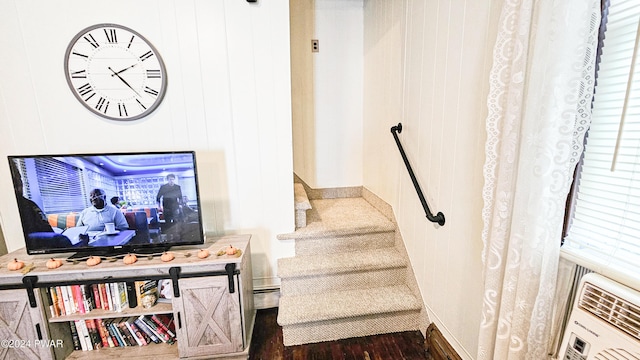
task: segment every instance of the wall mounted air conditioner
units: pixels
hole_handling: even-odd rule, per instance
[[[583,276],[580,283],[579,292],[566,327],[559,354],[558,360],[640,360],[640,292],[631,289],[595,273],[591,273]]]

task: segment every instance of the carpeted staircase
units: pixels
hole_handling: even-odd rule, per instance
[[[309,195],[311,208],[306,211],[306,226],[297,228],[294,233],[279,235],[279,239],[295,239],[295,257],[278,259],[278,275],[281,279],[281,295],[279,304],[278,321],[283,330],[284,345],[288,346],[394,332],[418,330],[425,331],[429,323],[405,249],[393,218],[391,208],[366,189],[359,188],[357,197],[316,199]]]

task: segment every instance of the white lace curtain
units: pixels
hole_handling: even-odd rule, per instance
[[[560,243],[566,199],[575,167],[582,151],[584,135],[590,120],[590,106],[594,83],[594,70],[600,12],[600,0],[505,0],[500,19],[500,25],[493,55],[488,106],[483,217],[483,238],[484,284],[483,315],[479,334],[478,359],[543,359],[548,358],[551,323],[558,267]]]

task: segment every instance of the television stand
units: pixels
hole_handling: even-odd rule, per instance
[[[92,360],[151,356],[157,359],[247,359],[255,315],[251,270],[249,235],[230,235],[207,240],[204,244],[196,246],[181,246],[171,250],[176,257],[167,263],[158,257],[143,258],[127,266],[121,261],[106,261],[92,267],[83,262],[66,263],[57,269],[48,269],[45,265],[52,255],[28,255],[23,248],[0,257],[0,286],[0,308],[16,309],[0,314],[0,333],[16,341],[35,344],[32,349],[40,360],[83,359]],[[92,309],[85,313],[76,312],[55,314],[51,294],[54,288],[62,287],[91,286],[95,284],[171,279],[174,297],[168,302],[160,302],[148,309],[138,303],[119,312],[105,309]],[[155,314],[164,314],[174,319],[177,344],[162,343],[137,346],[102,347],[99,351],[84,351],[75,349],[70,323],[78,321],[88,323],[120,318],[147,317]],[[24,261],[30,268],[30,272],[9,271],[5,265],[14,259]],[[229,244],[241,250],[238,255],[216,255],[216,250]],[[6,359],[26,358],[22,348],[9,348]],[[201,249],[209,249],[210,255],[202,260],[196,255]],[[17,330],[11,325],[20,323]],[[42,346],[53,342],[54,346]]]

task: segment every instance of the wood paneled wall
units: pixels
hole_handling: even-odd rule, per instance
[[[399,1],[365,0],[364,153],[364,186],[392,205],[431,319],[463,358],[475,358],[482,297],[481,286],[482,262],[481,220],[485,130],[486,102],[491,56],[499,12],[499,1],[447,0],[409,0]],[[415,190],[390,133],[390,127],[400,122],[404,125],[400,137],[432,212],[443,211],[447,223],[439,228],[427,220]]]
[[[12,154],[79,153],[131,151],[194,150],[197,155],[203,214],[206,231],[212,233],[252,233],[255,287],[275,283],[276,258],[293,252],[292,246],[276,241],[276,234],[293,231],[294,225],[293,205],[289,35],[289,9],[287,0],[272,0],[253,3],[236,0],[156,0],[93,2],[74,0],[55,2],[43,0],[2,0],[0,6],[0,44],[4,52],[0,60],[0,158]],[[74,98],[65,81],[63,66],[64,53],[71,38],[82,29],[95,23],[118,23],[138,31],[153,43],[163,57],[168,71],[168,89],[162,105],[147,118],[130,122],[108,121],[92,115]],[[0,165],[0,218],[8,249],[12,251],[24,245],[7,164],[5,159]]]

